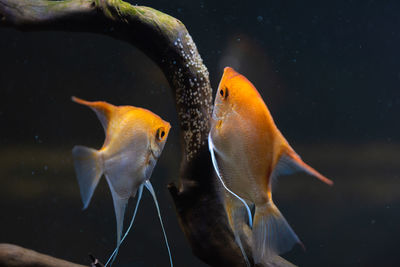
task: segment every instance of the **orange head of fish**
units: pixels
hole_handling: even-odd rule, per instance
[[[224,72],[218,87],[216,95],[214,104],[213,117],[214,122],[218,123],[218,121],[223,120],[231,111],[236,112],[249,105],[252,105],[255,100],[261,98],[258,92],[254,86],[247,78],[240,74],[230,67],[225,67]]]
[[[166,142],[171,127],[169,123],[163,120],[158,116],[154,114],[153,114],[151,126],[149,134],[150,136],[150,144],[152,153],[156,160],[157,159],[158,159],[161,154],[162,151]]]

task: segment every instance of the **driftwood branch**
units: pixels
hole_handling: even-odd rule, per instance
[[[36,31],[51,30],[99,33],[130,43],[145,52],[163,71],[171,87],[175,100],[180,125],[183,148],[183,157],[181,167],[179,189],[172,183],[168,187],[174,201],[180,224],[190,244],[195,255],[206,263],[213,266],[245,266],[245,261],[235,241],[227,221],[221,195],[223,193],[213,171],[210,157],[207,146],[207,137],[210,127],[209,120],[212,108],[212,92],[207,69],[204,65],[195,45],[185,26],[177,19],[149,7],[135,6],[119,0],[69,0],[59,1],[37,0],[0,0],[0,26],[17,28],[23,31]],[[26,263],[41,259],[43,264],[34,266],[64,266],[53,258],[24,249],[3,245],[0,260],[8,259],[10,264],[17,250],[21,252]],[[244,246],[251,261],[251,241],[244,235]],[[272,265],[266,262],[263,266]],[[6,252],[10,249],[14,254]],[[278,263],[284,262],[279,258]],[[32,266],[27,264],[22,266]]]
[[[19,267],[34,267],[32,266],[41,267],[51,267],[55,266],[62,267],[85,267],[85,266],[77,264],[67,261],[59,259],[46,255],[27,249],[15,245],[7,244],[0,244],[0,266]]]

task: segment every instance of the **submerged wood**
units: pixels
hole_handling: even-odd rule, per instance
[[[59,259],[27,249],[15,245],[7,244],[0,244],[0,266],[17,267],[29,267],[33,266],[42,267],[51,267],[55,266],[62,267],[85,267],[85,266],[77,264],[67,261]]]
[[[37,0],[0,0],[0,27],[10,27],[25,31],[41,31],[52,30],[76,32],[88,32],[106,35],[129,43],[139,48],[159,66],[167,78],[175,100],[180,125],[183,156],[180,173],[180,185],[169,184],[168,188],[172,196],[181,227],[192,248],[193,253],[204,262],[212,266],[246,266],[240,250],[235,241],[227,220],[221,197],[223,193],[214,173],[207,144],[207,137],[210,127],[210,117],[212,109],[212,89],[210,85],[208,69],[204,66],[195,44],[184,25],[177,19],[149,7],[137,6],[118,0],[69,0],[59,1]],[[280,258],[272,260],[268,259],[261,266],[279,266],[287,262]],[[243,238],[244,246],[251,263],[251,244],[246,234]],[[30,260],[28,256],[47,258],[46,254],[28,254],[22,259]],[[7,249],[16,249],[3,245],[0,258],[5,257]],[[62,265],[46,263],[38,266],[60,266]]]

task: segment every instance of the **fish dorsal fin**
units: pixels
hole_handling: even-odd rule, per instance
[[[90,107],[96,114],[102,125],[105,132],[106,134],[108,126],[108,125],[112,115],[114,111],[117,107],[106,102],[102,101],[88,101],[72,96],[72,101],[76,102],[76,103]]]
[[[282,175],[289,175],[298,172],[304,172],[317,178],[323,182],[329,185],[333,185],[333,181],[324,176],[303,161],[299,155],[290,148],[284,148],[282,151],[280,156],[278,160],[271,175],[272,181],[277,180],[278,177]]]

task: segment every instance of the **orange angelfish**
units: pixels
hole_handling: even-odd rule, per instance
[[[117,227],[117,247],[106,264],[114,261],[120,245],[132,226],[142,194],[143,185],[149,190],[153,197],[158,213],[170,259],[171,266],[173,265],[170,251],[154,190],[149,180],[156,163],[162,152],[170,129],[170,124],[148,110],[131,106],[115,106],[102,101],[90,102],[72,96],[74,102],[90,107],[94,111],[101,122],[106,135],[105,142],[100,150],[79,146],[74,147],[72,152],[84,210],[88,207],[94,191],[103,173],[111,190],[114,205]],[[130,197],[135,197],[138,191],[138,197],[133,217],[124,236],[121,240],[125,209]]]
[[[260,263],[263,259],[287,252],[297,243],[301,243],[296,235],[273,202],[271,191],[272,181],[280,176],[303,171],[332,186],[333,182],[302,161],[277,128],[267,107],[257,90],[251,82],[231,68],[226,67],[218,88],[212,116],[212,124],[209,136],[209,146],[215,170],[221,182],[230,193],[231,200],[225,202],[229,221],[238,243],[246,259],[238,237],[240,221],[244,221],[243,214],[243,204],[247,207],[250,227],[252,225],[253,256],[255,263]],[[249,203],[256,205],[253,219],[249,207]]]

